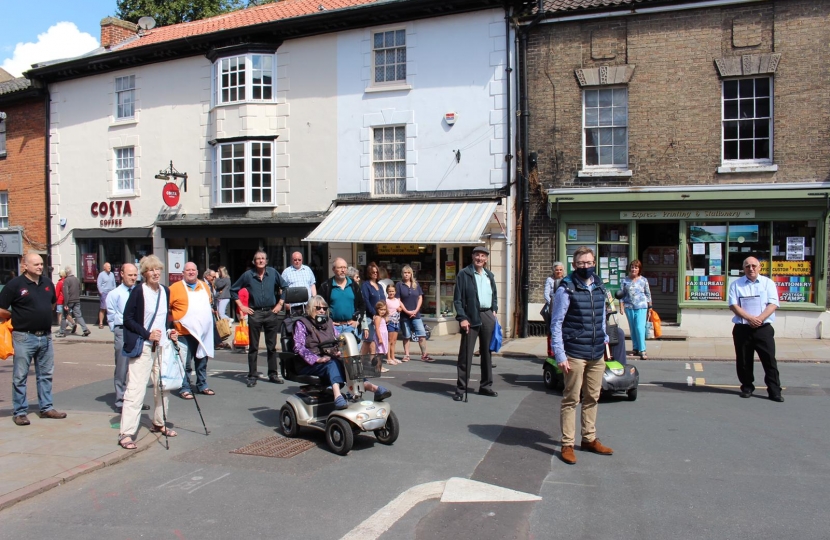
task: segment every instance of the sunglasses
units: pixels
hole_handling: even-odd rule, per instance
[[[315,310],[316,309],[318,311],[323,311],[327,310],[327,306],[316,306]]]

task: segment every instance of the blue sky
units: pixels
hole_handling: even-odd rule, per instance
[[[22,66],[27,66],[34,62],[76,56],[95,48],[100,37],[100,20],[115,13],[116,9],[116,0],[0,0],[0,66],[18,77]],[[73,23],[75,28],[68,25],[55,26],[62,22]],[[31,44],[21,48],[20,44]]]

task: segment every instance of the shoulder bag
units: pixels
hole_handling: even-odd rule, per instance
[[[145,341],[144,338],[139,335],[133,348],[130,351],[123,347],[122,352],[123,356],[130,358],[136,358],[142,355],[143,347]],[[159,288],[159,294],[157,298],[157,301],[153,315],[151,319],[151,325],[158,311],[159,304],[161,295],[163,293],[163,289]]]

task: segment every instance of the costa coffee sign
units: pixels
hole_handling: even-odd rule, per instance
[[[100,227],[119,227],[123,226],[123,222],[122,217],[131,216],[132,212],[130,201],[122,201],[118,201],[100,202],[93,202],[90,209],[92,216],[100,218]]]

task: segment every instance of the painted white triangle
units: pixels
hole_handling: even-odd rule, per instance
[[[440,502],[506,502],[539,501],[542,497],[494,485],[462,478],[455,477],[447,481]]]

